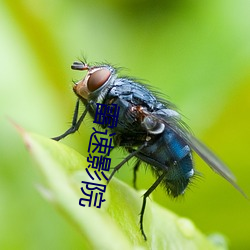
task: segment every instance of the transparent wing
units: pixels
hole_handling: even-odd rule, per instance
[[[161,122],[167,127],[168,127],[172,130],[183,140],[189,145],[191,149],[197,153],[211,168],[213,170],[220,175],[235,187],[241,194],[247,198],[248,198],[241,188],[237,185],[235,176],[233,174],[225,164],[209,149],[201,142],[190,133],[186,127],[182,122],[179,117],[175,116],[165,116],[165,117],[161,115],[159,116],[156,114],[151,115],[160,122]]]
[[[201,142],[191,134],[184,128],[181,126],[177,126],[179,125],[172,126],[170,125],[171,129],[179,135],[202,159],[217,173],[220,175],[235,187],[241,194],[247,198],[248,198],[241,188],[237,185],[235,176],[233,174],[227,166],[209,149]]]

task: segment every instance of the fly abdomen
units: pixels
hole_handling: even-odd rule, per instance
[[[190,149],[188,145],[175,134],[172,130],[166,129],[165,137],[166,141],[168,150],[170,151],[170,153],[175,160],[178,161],[182,159],[187,155],[190,153]]]
[[[168,143],[168,150],[172,158],[168,163],[169,167],[164,183],[169,194],[175,197],[181,194],[183,194],[186,188],[190,181],[190,178],[194,175],[193,162],[190,147],[173,132],[174,131],[169,130],[166,134],[166,140]]]
[[[163,182],[169,195],[176,197],[184,193],[184,192],[188,185],[190,181],[190,179],[194,174],[193,164],[191,152],[189,154],[179,161],[172,164],[170,164],[170,166],[167,172],[166,177]]]
[[[183,193],[190,181],[190,179],[194,174],[192,157],[190,149],[188,145],[175,134],[172,130],[165,128],[163,133],[153,138],[149,145],[143,149],[141,151],[137,156],[138,158],[151,165],[154,173],[158,176],[162,175],[165,171],[165,176],[162,183],[165,187],[167,191],[171,196],[175,197]]]

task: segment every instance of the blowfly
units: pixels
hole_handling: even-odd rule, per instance
[[[136,162],[134,166],[134,184],[135,186],[136,173],[141,164],[145,163],[150,167],[157,178],[150,188],[144,193],[140,216],[140,229],[145,240],[146,240],[146,235],[143,228],[143,219],[147,198],[155,189],[159,184],[163,185],[170,196],[175,197],[183,194],[195,173],[194,164],[192,157],[192,151],[194,151],[216,172],[228,181],[239,191],[244,195],[244,193],[236,183],[234,175],[219,158],[213,154],[208,148],[191,134],[182,120],[174,105],[167,101],[157,97],[146,85],[136,81],[132,78],[124,77],[119,77],[115,68],[107,64],[91,66],[84,62],[74,62],[71,68],[74,70],[82,70],[87,72],[86,76],[74,85],[73,90],[78,98],[76,104],[71,127],[63,134],[53,139],[58,141],[70,134],[76,132],[79,128],[87,113],[94,118],[96,110],[97,103],[109,105],[116,104],[120,109],[117,126],[108,130],[115,134],[114,139],[114,146],[124,148],[129,154],[114,169],[109,177],[109,181],[120,168],[132,158],[136,158]],[[79,117],[79,107],[81,101],[85,106],[85,110]],[[101,126],[105,129],[107,125]]]

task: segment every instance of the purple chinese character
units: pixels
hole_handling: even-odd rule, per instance
[[[85,207],[85,204],[81,203],[87,200],[89,208],[92,205],[98,208],[101,208],[101,203],[107,200],[103,199],[103,194],[106,190],[106,185],[93,183],[89,182],[87,182],[83,181],[81,182],[86,184],[86,189],[90,191],[90,193],[86,193],[82,186],[81,190],[84,195],[88,197],[89,198],[80,198],[79,201],[79,205]],[[94,201],[93,198],[93,190],[99,190],[100,192],[95,193]]]

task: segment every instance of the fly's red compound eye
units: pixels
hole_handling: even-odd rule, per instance
[[[109,78],[111,73],[110,70],[103,68],[104,69],[100,69],[94,72],[90,75],[88,80],[87,85],[89,91],[92,92],[96,90],[102,86],[108,79]]]

